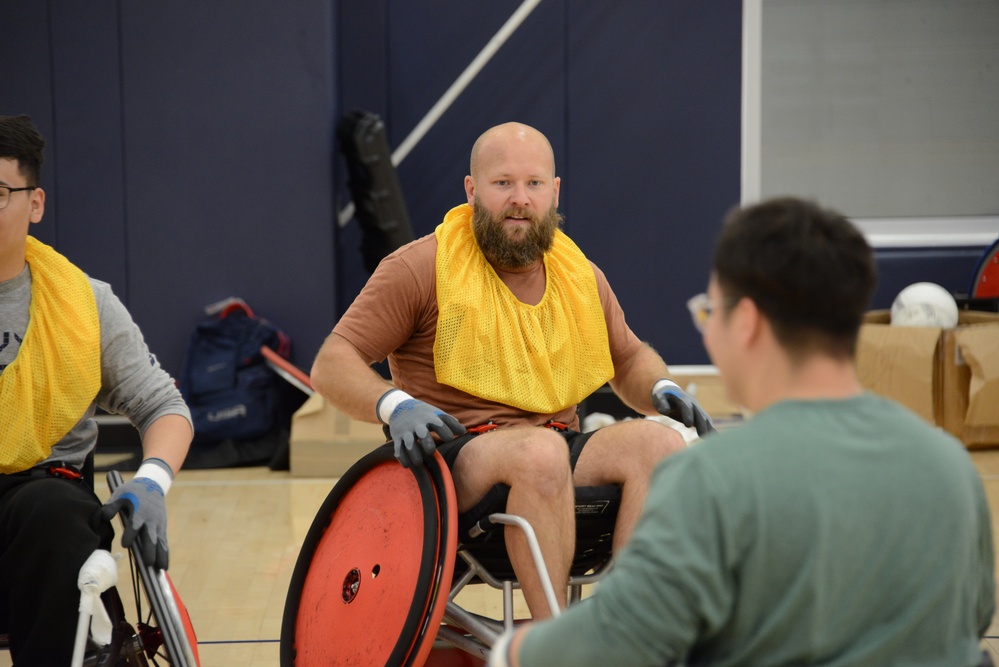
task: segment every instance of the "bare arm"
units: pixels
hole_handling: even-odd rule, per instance
[[[608,383],[622,401],[631,408],[642,414],[649,415],[658,414],[651,401],[651,390],[657,380],[670,377],[667,365],[656,351],[647,344],[643,344],[641,348],[630,358],[615,368],[615,377]]]
[[[352,418],[368,422],[379,423],[375,408],[380,397],[393,386],[377,374],[371,367],[372,361],[367,360],[352,343],[336,333],[331,333],[322,346],[312,367],[310,377],[313,387],[333,405]]]
[[[147,427],[142,437],[143,459],[158,458],[166,462],[175,474],[180,470],[188,452],[193,435],[191,425],[185,417],[177,414],[167,414],[157,419]]]

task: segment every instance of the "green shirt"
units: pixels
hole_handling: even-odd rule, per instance
[[[786,401],[767,408],[742,426],[715,435],[661,463],[654,473],[644,511],[631,539],[594,596],[570,608],[560,619],[536,625],[524,640],[518,657],[524,666],[598,666],[665,665],[675,661],[693,665],[879,665],[971,666],[980,664],[979,639],[989,625],[994,609],[993,549],[988,506],[978,474],[961,444],[896,404],[871,394],[840,401]]]

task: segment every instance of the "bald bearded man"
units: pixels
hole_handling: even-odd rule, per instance
[[[388,425],[398,460],[405,466],[418,465],[438,447],[454,477],[459,513],[469,511],[496,483],[510,486],[506,511],[526,518],[534,528],[560,605],[565,607],[568,576],[575,543],[574,486],[622,485],[622,500],[614,536],[615,548],[626,542],[641,510],[654,464],[686,445],[678,432],[654,420],[631,420],[589,433],[578,433],[577,403],[607,382],[626,405],[645,415],[666,414],[703,433],[713,430],[708,416],[670,378],[665,361],[629,328],[619,304],[602,271],[562,232],[558,203],[560,185],[551,144],[541,132],[522,123],[508,123],[488,129],[474,144],[464,185],[467,202],[450,210],[434,233],[414,241],[385,258],[322,346],[310,374],[314,387],[336,407],[356,419]],[[550,614],[522,532],[510,529],[504,533],[510,559],[534,619]],[[392,378],[389,384],[369,367],[387,357]]]

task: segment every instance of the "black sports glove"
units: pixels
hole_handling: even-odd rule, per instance
[[[703,410],[696,400],[684,391],[675,383],[666,379],[660,379],[654,384],[651,395],[653,405],[660,414],[671,418],[689,427],[694,426],[700,438],[716,431],[710,418]]]

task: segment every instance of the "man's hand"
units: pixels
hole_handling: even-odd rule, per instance
[[[653,387],[651,396],[653,405],[658,412],[663,415],[682,423],[688,427],[693,426],[701,437],[716,431],[710,418],[693,398],[672,381],[665,379],[660,379]]]
[[[137,546],[146,564],[158,568],[167,569],[169,557],[167,541],[165,496],[162,488],[153,479],[136,477],[117,488],[101,511],[102,519],[109,520],[120,512],[123,518],[124,531],[121,542],[124,547],[128,548],[138,541]]]
[[[437,434],[444,443],[466,433],[466,429],[454,417],[426,403],[413,398],[394,388],[382,396],[376,409],[380,419],[387,423],[394,443],[394,455],[404,467],[420,466],[424,459],[432,456],[436,446],[431,431]],[[382,414],[389,410],[387,420]]]
[[[165,496],[172,483],[174,474],[169,465],[161,459],[153,457],[144,459],[133,479],[119,486],[101,510],[101,517],[108,522],[117,514],[122,513],[124,530],[121,542],[124,547],[129,548],[135,545],[147,565],[161,569],[168,569],[169,555],[167,544],[167,524]]]

